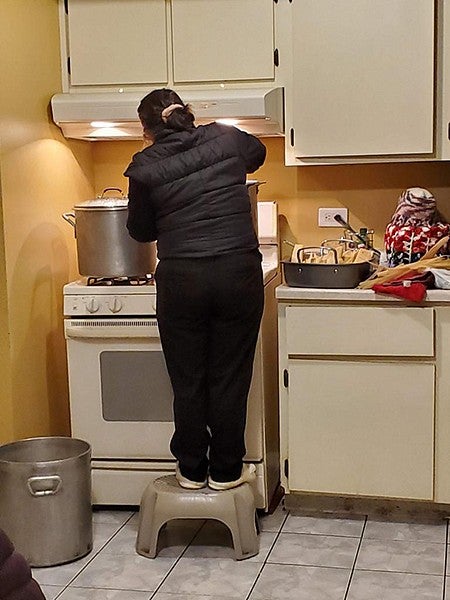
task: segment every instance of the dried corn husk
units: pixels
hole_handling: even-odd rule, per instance
[[[353,262],[357,263],[366,262],[370,262],[374,257],[374,252],[366,248],[358,248]]]
[[[333,251],[329,251],[329,247],[317,247],[316,251],[309,251],[306,247],[304,252],[301,256],[301,262],[311,264],[347,264],[369,262],[374,261],[375,257],[373,251],[366,248],[346,248],[343,244],[331,246],[336,253],[337,261]],[[298,262],[298,250],[303,249],[302,245],[295,245],[290,262]]]
[[[376,284],[386,283],[394,280],[402,276],[411,271],[421,272],[429,268],[437,268],[450,270],[450,259],[446,257],[433,257],[435,258],[422,259],[416,262],[404,265],[400,265],[391,268],[379,267],[375,273],[368,279],[361,283],[358,287],[361,289],[371,289]]]

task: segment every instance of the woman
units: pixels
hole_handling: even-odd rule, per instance
[[[264,163],[266,151],[264,145],[256,138],[232,127],[216,123],[194,127],[194,116],[176,93],[167,88],[150,92],[139,104],[138,113],[143,126],[144,138],[152,144],[135,155],[125,174],[129,179],[129,207],[128,230],[133,238],[141,242],[157,240],[159,261],[155,275],[157,287],[157,317],[163,350],[174,393],[174,413],[175,429],[170,449],[177,460],[176,476],[181,487],[198,490],[207,484],[213,489],[228,489],[255,478],[255,465],[244,466],[242,460],[246,452],[244,440],[247,398],[251,380],[254,354],[263,308],[263,284],[260,252],[252,221],[250,204],[246,184],[246,174],[253,172]]]

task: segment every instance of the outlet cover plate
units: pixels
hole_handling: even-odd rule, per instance
[[[337,227],[342,228],[343,226],[334,220],[334,215],[339,214],[344,221],[348,222],[348,208],[318,208],[318,227]]]

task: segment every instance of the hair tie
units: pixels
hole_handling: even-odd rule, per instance
[[[181,104],[172,104],[162,110],[161,114],[161,118],[164,123],[168,123],[167,122],[168,117],[172,114],[172,112],[178,108],[182,108],[183,110],[184,106]]]

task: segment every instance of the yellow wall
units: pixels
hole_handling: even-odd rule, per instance
[[[268,148],[268,157],[265,164],[258,173],[258,177],[267,181],[267,185],[262,186],[260,190],[260,199],[275,199],[279,201],[280,212],[286,216],[294,237],[300,243],[311,245],[319,243],[324,239],[343,232],[340,228],[318,228],[317,223],[318,207],[347,207],[349,211],[349,221],[353,228],[367,227],[375,230],[375,245],[382,249],[384,230],[394,211],[400,192],[409,187],[423,187],[429,189],[435,196],[440,209],[450,220],[450,164],[443,162],[329,166],[323,167],[284,167],[283,162],[284,147],[281,140],[272,138],[263,140]]]
[[[93,174],[90,145],[83,143],[67,144],[49,118],[49,97],[61,89],[57,0],[1,0],[0,5],[0,158],[1,190],[0,267],[0,374],[2,381],[0,392],[0,442],[31,436],[68,433],[68,391],[62,317],[62,285],[77,276],[75,244],[71,227],[60,218],[76,201],[93,197]]]
[[[349,222],[356,229],[366,227],[375,230],[375,245],[382,249],[384,229],[394,210],[401,191],[409,187],[425,187],[435,195],[440,209],[450,220],[450,164],[446,162],[331,166],[321,167],[284,167],[284,140],[279,138],[264,138],[268,152],[266,162],[256,175],[259,180],[268,182],[261,186],[259,196],[260,200],[278,200],[280,214],[284,216],[288,226],[282,227],[282,238],[287,231],[290,239],[308,245],[319,244],[322,240],[342,233],[341,229],[317,227],[317,213],[319,207],[347,207],[349,211]],[[105,142],[95,144],[93,150],[96,188],[99,192],[103,187],[117,186],[127,190],[127,181],[122,174],[133,154],[142,148],[141,142]],[[289,253],[290,247],[283,244],[283,254]]]
[[[77,276],[75,244],[71,228],[60,217],[78,201],[90,198],[105,187],[117,186],[127,190],[127,180],[121,176],[133,153],[141,149],[140,142],[108,142],[92,144],[65,141],[50,120],[48,109],[50,96],[60,90],[59,44],[57,0],[0,0],[0,370],[0,442],[36,435],[64,434],[69,432],[67,378],[62,319],[62,286]],[[264,139],[268,152],[267,162],[255,176],[268,182],[260,188],[260,198],[278,200],[281,213],[293,238],[302,243],[315,244],[339,230],[317,228],[317,211],[319,207],[348,206],[350,223],[356,228],[363,226],[376,229],[376,245],[381,246],[384,228],[392,213],[401,190],[413,186],[425,187],[435,194],[440,208],[450,219],[450,169],[448,163],[372,165],[294,168],[283,166],[283,139]]]

